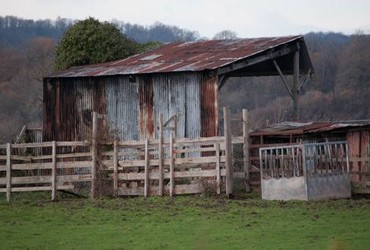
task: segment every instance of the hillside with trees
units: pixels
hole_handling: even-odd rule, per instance
[[[32,124],[37,127],[42,118],[42,78],[55,70],[55,48],[66,30],[78,21],[60,18],[53,20],[27,20],[15,17],[0,17],[0,143],[14,140],[24,124]],[[369,101],[370,69],[370,35],[359,33],[349,36],[337,33],[311,33],[305,34],[305,38],[315,71],[313,77],[306,86],[300,96],[300,120],[305,121],[316,120],[337,120],[370,119]],[[248,108],[251,112],[251,122],[253,127],[258,127],[286,120],[291,120],[292,108],[291,100],[279,77],[251,77],[247,78],[231,78],[221,91],[219,100],[220,106],[229,105],[234,113],[240,113],[241,108]],[[150,26],[145,26],[118,21],[114,21],[115,26],[128,38],[143,46],[155,46],[159,43],[178,41],[193,41],[201,39],[197,32],[182,29],[178,27],[157,23]],[[230,31],[222,31],[214,37],[223,38],[236,38],[237,34]]]

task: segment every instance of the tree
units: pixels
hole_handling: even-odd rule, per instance
[[[115,25],[106,22],[102,23],[92,17],[78,22],[67,30],[57,46],[56,53],[56,68],[60,70],[74,66],[101,63],[127,57],[138,52],[138,44],[124,36]]]
[[[224,30],[222,31],[217,33],[213,38],[213,39],[218,40],[234,40],[238,38],[237,33],[233,31],[229,30]]]

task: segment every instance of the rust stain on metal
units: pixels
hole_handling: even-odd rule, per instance
[[[148,76],[145,76],[141,82],[139,84],[139,97],[140,119],[140,135],[141,139],[150,138],[148,139],[153,139],[154,137],[154,127],[153,104],[153,84],[152,77]]]
[[[285,37],[256,38],[250,39],[224,40],[213,40],[193,42],[180,42],[167,44],[148,52],[132,56],[128,58],[116,61],[100,64],[76,67],[48,76],[49,78],[58,77],[73,77],[119,75],[158,73],[173,72],[182,72],[212,70],[222,67],[246,58],[256,56],[262,53],[287,44],[301,41],[304,46],[304,40],[302,36],[289,36]],[[305,48],[302,54],[302,60],[307,62],[312,67],[309,58],[308,53]]]
[[[218,119],[217,114],[218,116],[217,99],[217,77],[208,77],[204,75],[202,80],[200,84],[201,108],[201,137],[208,137],[217,136],[217,123]]]

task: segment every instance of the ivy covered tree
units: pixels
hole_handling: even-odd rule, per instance
[[[138,52],[140,48],[137,43],[129,39],[113,24],[106,22],[102,23],[92,17],[78,22],[72,26],[67,30],[58,44],[56,50],[56,69],[60,70],[75,66],[99,63],[125,58]]]

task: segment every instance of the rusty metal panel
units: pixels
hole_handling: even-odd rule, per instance
[[[143,140],[147,138],[152,139],[154,138],[154,115],[153,108],[154,110],[153,99],[153,83],[151,75],[147,75],[139,77],[139,106],[140,110],[139,113],[140,117],[139,121],[140,133],[140,139]]]
[[[209,77],[205,73],[200,84],[200,88],[201,110],[201,137],[208,137],[217,136],[218,120],[218,115],[217,92],[217,77]]]
[[[91,113],[94,110],[102,114],[105,114],[106,107],[105,102],[105,94],[104,85],[90,78],[76,78],[72,79],[57,79],[49,80],[44,82],[44,128],[43,135],[45,141],[57,140],[60,141],[66,141],[85,140],[90,139],[91,133],[91,126],[92,122]],[[100,127],[101,131],[105,130],[103,122]]]
[[[260,38],[227,40],[211,40],[192,42],[181,42],[166,44],[160,47],[144,53],[132,56],[128,58],[112,62],[71,68],[67,70],[56,73],[47,77],[73,77],[119,75],[161,73],[213,70],[225,66],[240,60],[260,55],[275,48],[298,42],[302,44],[300,52],[302,54],[301,59],[301,69],[313,69],[304,40],[303,36],[288,36],[286,37],[278,37]]]
[[[139,140],[139,123],[138,116],[139,112],[138,93],[138,82],[130,82],[128,77],[114,77],[106,82],[107,108],[107,117],[109,125],[109,130],[112,136],[114,136],[122,140]]]

